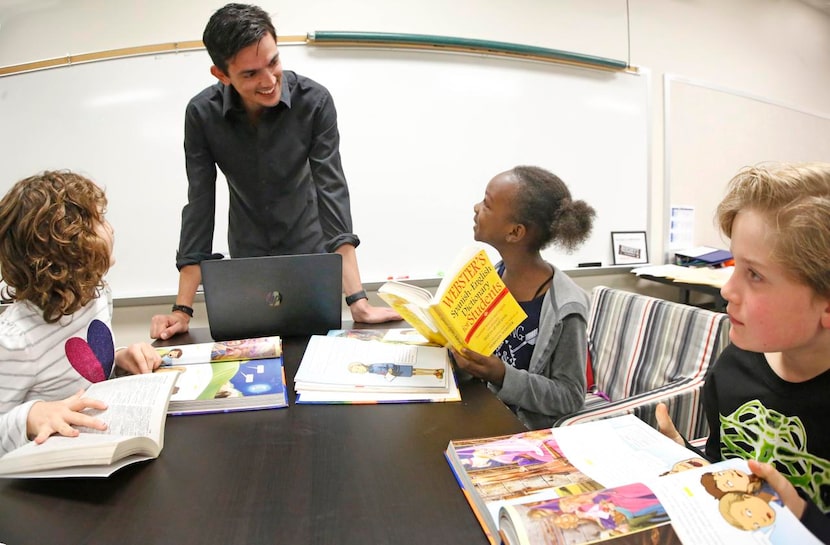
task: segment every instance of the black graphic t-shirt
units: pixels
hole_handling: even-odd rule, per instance
[[[830,428],[830,370],[806,382],[794,383],[783,380],[773,371],[763,354],[742,350],[731,343],[723,352],[707,378],[704,388],[704,405],[710,429],[705,455],[714,460],[730,458],[755,459],[771,463],[790,480],[802,496],[809,499],[824,516],[817,521],[822,528],[810,528],[817,536],[830,535]]]
[[[528,316],[502,343],[494,353],[505,363],[519,369],[528,370],[533,350],[536,342],[542,305],[544,298],[544,294],[528,302],[518,302]]]

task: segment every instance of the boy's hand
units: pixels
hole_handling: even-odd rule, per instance
[[[658,429],[661,433],[681,445],[685,445],[685,441],[674,425],[668,413],[667,406],[663,403],[658,403],[655,413]]]
[[[777,470],[770,464],[761,462],[754,460],[748,460],[748,464],[751,471],[757,476],[765,480],[775,491],[777,495],[786,507],[795,514],[797,518],[801,518],[806,507],[806,502],[798,494],[794,486]]]
[[[98,430],[104,430],[108,427],[104,422],[92,416],[82,413],[86,409],[98,409],[103,410],[107,408],[106,404],[99,400],[83,397],[84,389],[76,394],[64,400],[51,402],[39,401],[31,406],[27,419],[27,435],[38,444],[42,444],[50,436],[56,433],[69,437],[79,436],[79,431],[72,426],[83,426]]]

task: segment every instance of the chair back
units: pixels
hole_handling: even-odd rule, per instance
[[[728,343],[729,320],[726,314],[599,285],[593,291],[588,335],[597,387],[613,401],[650,391],[683,378],[702,377]]]

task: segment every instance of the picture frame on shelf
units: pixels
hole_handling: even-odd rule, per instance
[[[613,263],[615,265],[626,265],[645,264],[649,263],[647,245],[647,240],[646,231],[612,231],[611,236]]]

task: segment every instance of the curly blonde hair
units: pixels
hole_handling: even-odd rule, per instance
[[[40,308],[47,323],[54,323],[64,315],[71,315],[99,295],[104,275],[110,267],[110,247],[95,230],[104,220],[104,212],[107,202],[104,191],[89,179],[66,170],[58,171],[46,171],[17,182],[0,201],[0,276],[6,285],[3,289],[3,296],[16,301],[28,301]]]
[[[809,286],[819,295],[830,296],[830,163],[801,163],[783,164],[774,163],[745,168],[730,181],[727,194],[718,206],[717,217],[721,231],[730,238],[735,217],[740,210],[751,209],[764,215],[776,234],[770,256],[778,263],[786,266],[798,280]]]

